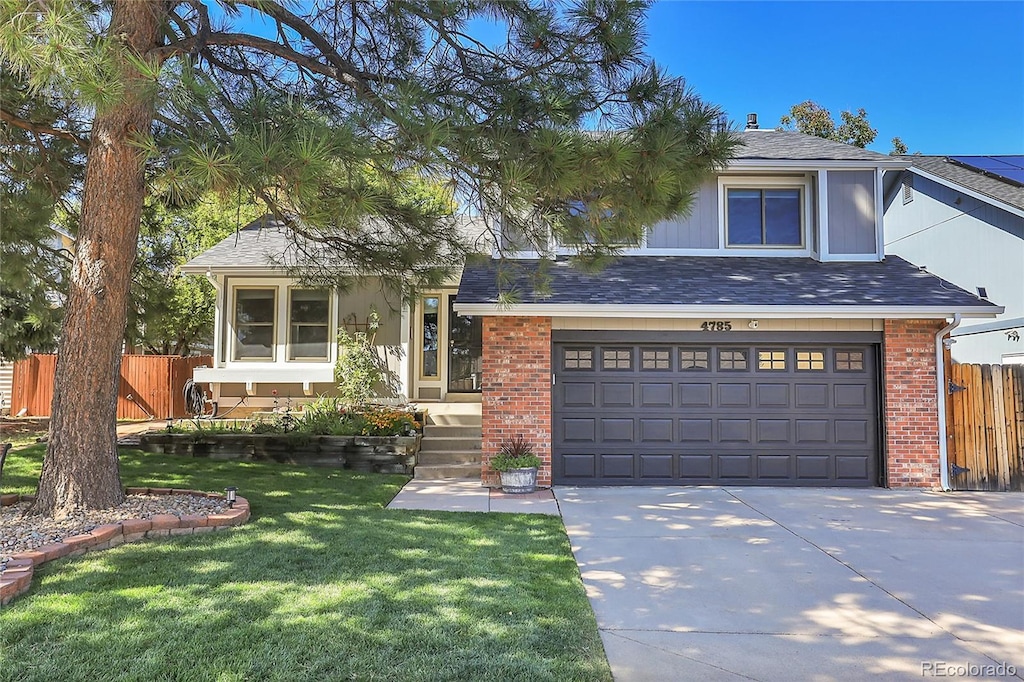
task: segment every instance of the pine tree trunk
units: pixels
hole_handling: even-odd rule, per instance
[[[33,512],[60,518],[79,508],[108,508],[125,500],[118,465],[116,438],[116,409],[131,271],[135,258],[145,188],[144,161],[138,149],[131,144],[134,135],[149,132],[154,114],[154,96],[127,62],[122,66],[126,79],[123,98],[116,106],[99,112],[94,119],[88,151],[80,225],[69,282],[69,290],[57,361],[48,444]],[[114,0],[108,36],[120,36],[136,54],[144,55],[156,46],[166,9],[162,0]]]

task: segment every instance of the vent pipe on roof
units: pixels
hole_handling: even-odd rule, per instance
[[[757,113],[750,113],[747,115],[747,119],[746,130],[755,130],[759,128],[757,117]]]

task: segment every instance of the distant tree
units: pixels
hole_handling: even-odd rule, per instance
[[[830,111],[810,100],[792,106],[788,115],[781,116],[780,123],[782,128],[799,132],[863,148],[874,141],[878,131],[870,126],[865,109],[859,108],[856,114],[849,111],[841,111],[841,124],[835,121]]]
[[[904,155],[908,153],[908,149],[904,142],[898,137],[893,137],[891,141],[892,149],[889,153],[895,156],[900,155]]]

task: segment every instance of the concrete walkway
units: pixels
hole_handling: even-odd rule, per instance
[[[922,491],[664,487],[660,488],[555,488],[556,495],[616,682],[691,680],[817,680],[918,679],[937,676],[983,679],[1005,679],[1024,675],[1024,495],[1012,493],[935,493]]]
[[[558,515],[559,510],[551,490],[539,490],[535,493],[511,495],[481,486],[480,481],[414,480],[405,485],[387,507],[391,509],[433,510],[438,511],[527,513]]]

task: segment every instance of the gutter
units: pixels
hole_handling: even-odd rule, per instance
[[[935,342],[937,366],[937,398],[939,433],[940,479],[940,486],[943,491],[950,491],[948,461],[948,447],[946,410],[947,392],[947,380],[945,375],[944,350],[944,337],[958,326],[961,321],[961,313],[955,313],[952,322],[936,333]]]

